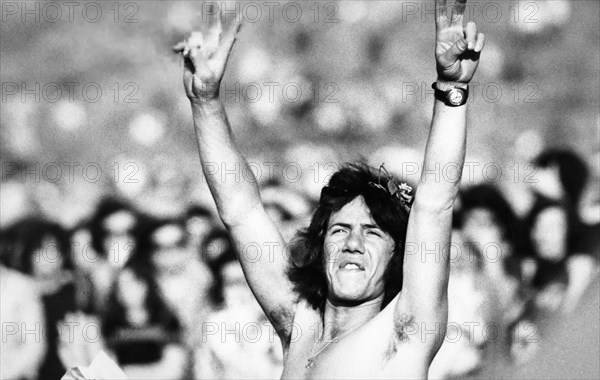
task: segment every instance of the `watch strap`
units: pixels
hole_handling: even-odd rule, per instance
[[[442,91],[449,91],[455,88],[460,88],[464,90],[468,90],[468,83],[453,82],[437,81],[432,84],[432,88],[436,89],[436,88]]]
[[[434,95],[436,99],[442,102],[446,105],[452,107],[457,107],[466,104],[468,97],[468,84],[463,83],[443,82],[435,82],[431,85],[434,90]],[[461,99],[460,103],[452,102],[451,99],[451,95],[459,95],[455,93],[460,91]]]

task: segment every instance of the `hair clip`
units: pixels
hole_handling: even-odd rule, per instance
[[[411,194],[412,188],[405,183],[397,184],[394,179],[387,171],[382,163],[379,168],[378,179],[378,183],[369,182],[369,184],[373,186],[389,193],[391,197],[400,200],[405,209],[409,212],[413,197]],[[381,178],[383,172],[386,178],[386,184],[387,188],[381,185]]]

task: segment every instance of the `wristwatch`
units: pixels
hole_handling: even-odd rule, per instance
[[[455,107],[461,106],[467,103],[468,95],[468,84],[460,83],[439,82],[435,82],[431,85],[434,90],[434,95],[436,99],[441,101],[448,106]]]

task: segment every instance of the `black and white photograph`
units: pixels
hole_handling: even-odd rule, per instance
[[[468,379],[600,379],[600,0],[0,0],[0,380]]]

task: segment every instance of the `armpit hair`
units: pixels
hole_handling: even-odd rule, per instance
[[[394,316],[394,340],[398,343],[407,343],[409,339],[407,332],[407,328],[414,325],[415,319],[412,314],[404,313],[399,313]]]
[[[407,331],[407,327],[412,326],[415,320],[411,314],[406,313],[402,313],[394,316],[394,326],[393,335],[391,339],[388,347],[385,353],[385,360],[390,359],[394,357],[397,353],[399,345],[405,343],[409,342],[409,337]]]
[[[285,307],[281,307],[276,310],[269,312],[269,319],[275,330],[278,334],[280,338],[285,346],[289,346],[293,330],[293,321],[294,315],[293,311]]]

